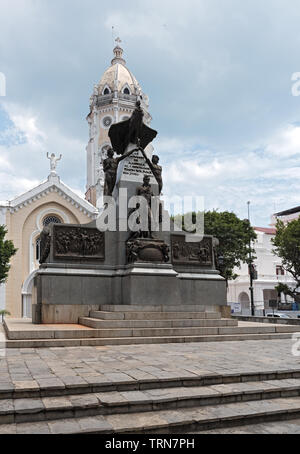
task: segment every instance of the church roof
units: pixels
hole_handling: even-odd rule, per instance
[[[60,181],[60,178],[56,175],[52,175],[50,174],[47,179],[39,185],[12,200],[4,203],[0,202],[0,206],[5,207],[5,206],[10,208],[12,212],[17,211],[25,207],[44,196],[45,196],[52,192],[55,192],[59,194],[76,208],[92,219],[96,218],[98,214],[98,210],[90,203],[78,195],[69,187]]]

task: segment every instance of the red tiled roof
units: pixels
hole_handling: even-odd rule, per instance
[[[254,227],[254,230],[257,231],[265,233],[271,235],[275,235],[276,233],[276,228],[270,228],[258,227]]]

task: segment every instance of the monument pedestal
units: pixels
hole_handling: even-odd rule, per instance
[[[41,236],[41,266],[37,274],[35,282],[36,288],[33,320],[37,323],[76,323],[82,317],[104,305],[179,306],[199,305],[216,307],[226,305],[226,288],[225,281],[216,270],[212,236],[205,236],[194,242],[188,242],[184,232],[175,232],[171,221],[169,230],[163,232],[161,215],[166,214],[159,202],[154,210],[152,202],[154,196],[159,196],[162,187],[161,168],[158,164],[159,159],[156,155],[151,162],[152,147],[148,145],[155,136],[155,132],[142,123],[142,110],[138,105],[130,120],[111,126],[110,134],[112,145],[121,157],[114,157],[113,151],[109,150],[104,169],[106,173],[106,192],[113,195],[113,207],[116,207],[115,231],[110,230],[103,232],[98,230],[96,220],[87,225],[73,225],[53,224],[45,228]],[[128,138],[134,138],[136,143],[145,148],[145,152],[132,143],[128,143]],[[146,224],[144,220],[155,220],[154,227]],[[109,203],[105,201],[104,210],[109,209]],[[129,224],[132,216],[135,220],[135,225]],[[145,201],[144,212],[139,211]],[[139,196],[139,199],[129,199],[133,196]],[[159,227],[157,232],[155,226]]]
[[[225,281],[215,269],[212,242],[212,237],[205,236],[200,243],[185,243],[185,235],[171,234],[169,238],[170,249],[168,256],[164,255],[167,242],[165,238],[160,240],[139,238],[133,241],[137,250],[135,257],[126,255],[127,237],[123,232],[100,232],[95,229],[94,224],[84,226],[52,224],[42,242],[42,253],[49,251],[35,278],[35,286],[33,310],[33,323],[77,323],[79,318],[87,316],[90,311],[98,310],[101,305],[142,305],[149,306],[173,305],[187,306],[192,305],[213,306],[226,306],[226,288]],[[91,249],[91,244],[96,241],[97,246]]]

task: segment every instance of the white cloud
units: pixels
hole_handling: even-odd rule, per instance
[[[0,167],[1,177],[0,198],[5,199],[12,198],[21,193],[30,189],[40,182],[46,179],[50,172],[49,167],[49,163],[46,157],[47,153],[63,154],[63,161],[59,163],[58,172],[67,184],[73,187],[77,193],[83,194],[82,190],[85,178],[85,173],[81,171],[85,166],[85,146],[84,142],[80,142],[76,137],[71,137],[67,135],[55,124],[44,123],[37,113],[25,109],[21,105],[6,103],[4,106],[6,112],[13,124],[8,131],[4,131],[3,135],[10,134],[11,143],[9,147],[0,146]],[[17,139],[21,134],[24,139],[20,144]],[[72,169],[71,173],[69,170],[70,166]],[[12,138],[16,139],[14,142]]]
[[[44,148],[44,144],[47,138],[47,134],[38,127],[38,121],[37,117],[32,114],[32,112],[17,104],[13,103],[4,103],[3,107],[12,122],[14,126],[8,131],[17,136],[21,134],[29,146],[34,147]]]
[[[300,126],[289,125],[286,127],[281,129],[276,135],[271,143],[266,147],[266,151],[271,154],[281,157],[286,158],[296,155],[300,155]]]

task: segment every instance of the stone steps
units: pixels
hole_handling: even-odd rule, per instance
[[[159,433],[166,434],[178,434],[187,432],[192,433],[222,428],[243,426],[274,421],[285,421],[299,418],[300,412],[300,402],[299,397],[295,403],[293,399],[279,399],[269,400],[265,410],[265,401],[247,402],[210,407],[160,411],[139,413],[131,413],[129,418],[127,414],[107,415],[108,416],[99,415],[88,417],[81,417],[39,422],[5,424],[0,426],[0,434],[128,434],[155,434]]]
[[[72,394],[67,396],[0,400],[0,434],[9,433],[155,433],[177,433],[194,430],[200,431],[222,427],[246,425],[253,423],[292,419],[300,416],[300,378],[286,379],[281,378],[262,381],[241,381],[237,383],[226,383],[197,386],[164,387],[146,388],[142,390],[122,391],[111,391],[83,394]]]
[[[154,337],[172,337],[197,336],[215,335],[224,334],[234,334],[233,328],[228,328],[228,332],[222,332],[222,330],[227,328],[209,327],[196,327],[174,328],[160,328],[153,327],[149,328],[129,328],[107,329],[102,329],[96,330],[95,337],[100,338],[106,338],[139,337],[143,338]],[[273,331],[265,331],[268,332],[275,332]]]
[[[53,379],[46,380],[42,384],[33,386],[32,383],[22,383],[22,386],[5,385],[5,383],[0,383],[0,400],[7,399],[37,398],[44,397],[59,397],[67,395],[87,394],[101,392],[108,392],[112,391],[116,392],[159,389],[171,389],[175,387],[192,387],[222,385],[248,383],[267,382],[271,380],[291,380],[300,379],[300,369],[291,369],[287,370],[266,370],[251,372],[232,373],[228,372],[222,374],[218,373],[206,373],[198,375],[182,370],[170,372],[166,371],[153,378],[135,378],[127,375],[126,380],[122,375],[109,378],[100,374],[92,377],[85,383],[76,381],[76,375],[71,381],[64,384],[61,380]]]
[[[98,337],[72,338],[28,339],[10,340],[6,340],[5,347],[8,348],[31,348],[66,347],[93,346],[122,345],[152,344],[175,343],[204,342],[242,341],[253,340],[268,340],[291,339],[291,333],[269,332],[270,333],[252,334],[229,334],[205,335],[193,335],[170,336],[132,337],[108,337],[96,338]]]
[[[221,314],[218,312],[148,312],[134,311],[130,312],[100,311],[91,311],[90,317],[102,320],[144,320],[148,321],[155,320],[176,320],[205,319],[221,319]]]
[[[246,334],[288,333],[300,332],[300,327],[294,326],[282,325],[258,325],[238,327],[234,320],[226,319],[215,320],[191,321],[172,321],[164,322],[152,320],[147,322],[135,321],[124,321],[123,327],[118,327],[107,326],[105,322],[89,317],[81,317],[79,320],[80,324],[93,328],[97,331],[95,335],[89,337],[102,337],[106,338],[115,337],[163,337],[188,336]],[[140,326],[144,323],[145,327]]]
[[[4,324],[8,340],[6,344],[6,348],[34,348],[92,346],[171,343],[233,341],[254,340],[286,339],[291,337],[292,333],[300,332],[300,326],[293,325],[267,324],[240,322],[231,318],[222,318],[220,308],[212,306],[207,310],[206,306],[196,305],[168,306],[116,305],[104,305],[99,307],[99,311],[91,311],[89,317],[79,317],[79,325],[35,325],[18,320],[5,320]]]
[[[78,320],[80,324],[86,326],[96,329],[104,329],[127,328],[168,328],[201,327],[215,327],[238,326],[238,321],[231,319],[209,319],[179,320],[99,320],[98,318],[94,318],[90,316],[91,317],[82,317]]]
[[[211,312],[215,312],[215,313],[219,312],[219,306],[191,305],[165,305],[100,305],[100,311],[115,312],[155,312],[159,313],[178,312],[200,312],[204,313]]]
[[[231,384],[224,384],[211,386],[185,387],[178,387],[137,391],[118,391],[73,395],[56,397],[28,398],[0,401],[0,424],[24,422],[30,422],[102,415],[137,413],[214,405],[257,400],[265,400],[286,397],[298,397],[300,393],[300,379],[291,379],[289,380],[274,380],[263,382],[259,382]]]

